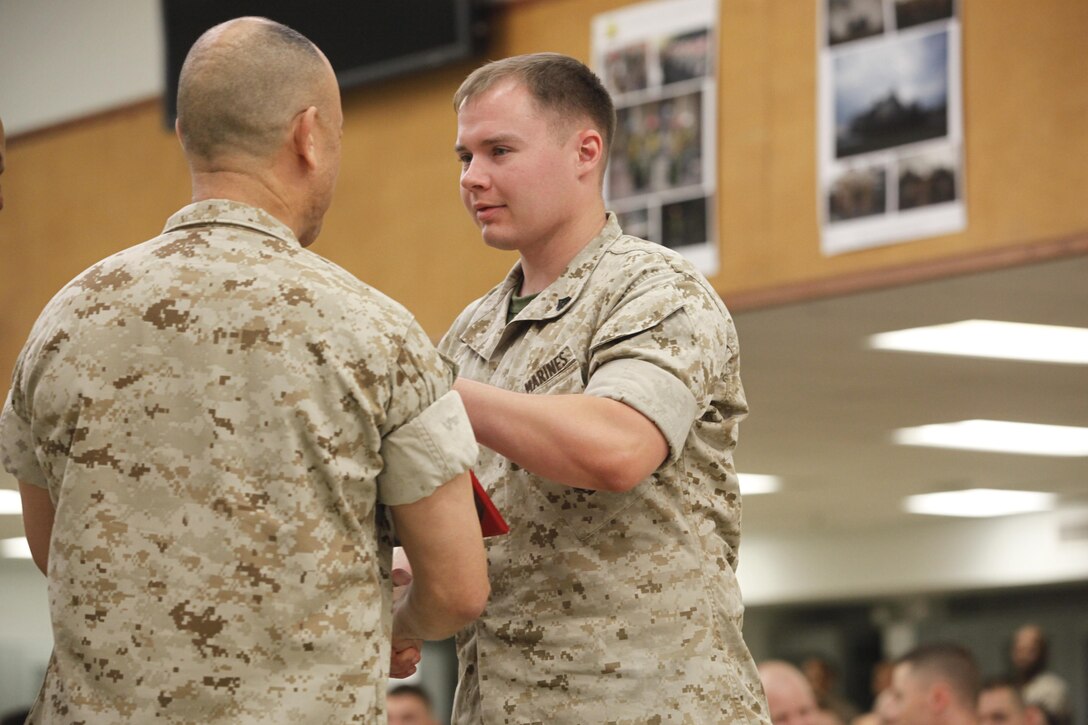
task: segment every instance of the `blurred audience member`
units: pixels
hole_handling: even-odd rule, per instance
[[[434,717],[431,699],[427,692],[421,687],[414,685],[407,684],[394,687],[387,694],[388,725],[439,725],[438,720]]]
[[[837,690],[838,673],[835,667],[828,659],[818,656],[813,656],[804,660],[801,667],[813,690],[820,710],[829,715],[835,720],[844,723],[850,723],[859,713],[859,709],[843,697]]]
[[[931,644],[918,647],[897,661],[894,667],[887,702],[881,704],[881,714],[889,725],[972,725],[976,722],[975,708],[979,687],[978,669],[971,654],[965,648],[952,644]]]
[[[891,684],[894,663],[889,660],[880,660],[873,665],[871,672],[871,678],[870,682],[871,692],[875,700],[878,696],[889,688]]]
[[[800,670],[787,662],[778,660],[772,660],[761,663],[758,668],[769,708],[772,725],[819,725],[823,722],[812,687]]]
[[[851,721],[851,725],[882,725],[884,721],[881,715],[882,706],[886,708],[886,702],[890,697],[891,678],[894,665],[891,661],[881,660],[872,665],[870,685],[873,701],[871,711],[858,716]]]
[[[1045,717],[1039,708],[1025,703],[1019,689],[1013,680],[1008,678],[999,678],[990,680],[983,684],[978,701],[978,717],[979,725],[1046,725]]]
[[[1028,624],[1015,631],[1010,654],[1014,681],[1020,688],[1025,703],[1037,706],[1046,714],[1048,720],[1055,725],[1065,725],[1071,721],[1071,709],[1068,684],[1060,676],[1047,670],[1049,644],[1045,633],[1039,625]]]

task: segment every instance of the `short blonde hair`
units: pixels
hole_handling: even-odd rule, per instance
[[[616,128],[616,113],[611,97],[601,81],[589,68],[574,58],[556,53],[537,53],[510,57],[489,63],[477,69],[466,78],[453,97],[454,110],[459,112],[463,104],[503,80],[511,79],[523,84],[540,108],[562,120],[580,117],[588,118],[602,136],[606,159]]]

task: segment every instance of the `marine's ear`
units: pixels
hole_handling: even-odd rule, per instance
[[[317,127],[317,106],[310,106],[296,115],[292,122],[291,136],[294,152],[312,169],[318,166],[318,147],[315,135]]]
[[[578,168],[582,174],[594,172],[604,160],[604,143],[601,134],[593,128],[587,128],[578,132],[577,137]]]

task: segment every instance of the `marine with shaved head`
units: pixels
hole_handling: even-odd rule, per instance
[[[161,235],[102,260],[65,286],[42,312],[18,361],[0,421],[0,457],[20,482],[26,531],[34,560],[48,577],[55,650],[29,722],[148,723],[384,722],[386,677],[413,673],[422,640],[447,638],[482,611],[488,592],[484,551],[467,471],[478,453],[471,427],[447,366],[407,310],[306,248],[317,238],[336,183],[343,113],[333,70],[318,48],[294,30],[261,18],[242,18],[214,27],[193,45],[179,79],[177,131],[192,172],[193,202],[170,217]],[[415,566],[392,586],[393,527]]]
[[[958,644],[938,642],[920,645],[898,659],[894,665],[888,697],[880,711],[887,725],[976,725],[976,705],[979,689],[979,672],[973,656],[968,650]]]
[[[809,682],[798,668],[787,662],[779,660],[770,660],[759,664],[758,669],[768,705],[772,725],[821,725],[824,721],[812,688]]]

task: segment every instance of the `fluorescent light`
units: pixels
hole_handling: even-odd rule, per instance
[[[780,490],[781,486],[781,480],[778,476],[761,474],[742,473],[738,473],[740,485],[740,489],[742,496],[747,496],[774,493]]]
[[[1070,364],[1088,364],[1088,328],[1006,322],[987,320],[965,320],[960,322],[881,333],[869,337],[869,346],[876,349]]]
[[[21,501],[21,497],[18,491],[7,489],[0,489],[0,515],[17,515],[22,513]]]
[[[957,422],[934,424],[896,430],[893,435],[896,443],[906,445],[925,446],[1023,454],[1076,457],[1088,455],[1088,428],[990,420],[966,420]]]
[[[993,517],[1051,510],[1054,506],[1057,497],[1052,493],[977,488],[964,490],[909,496],[904,501],[904,509],[910,513],[964,517]]]
[[[27,539],[23,537],[16,538],[0,539],[0,558],[27,559],[32,558],[30,548]]]

